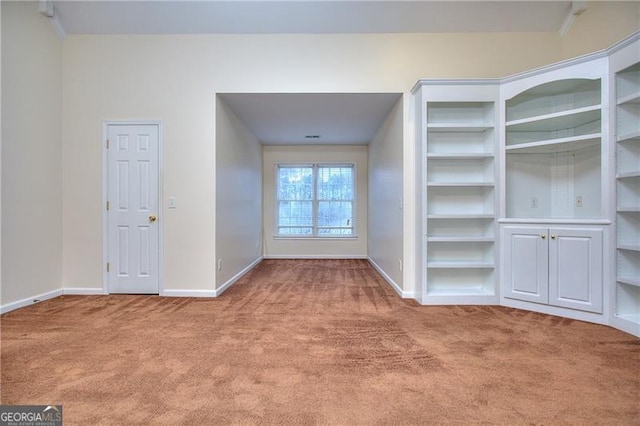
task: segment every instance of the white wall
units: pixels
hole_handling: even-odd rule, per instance
[[[539,34],[423,34],[339,35],[186,35],[148,36],[70,35],[65,39],[63,51],[63,122],[64,288],[102,288],[101,169],[102,150],[100,146],[102,121],[112,119],[162,119],[164,126],[164,197],[175,196],[178,208],[164,211],[165,289],[212,290],[216,278],[214,225],[215,203],[215,93],[236,92],[366,92],[408,92],[420,77],[497,77],[557,61],[562,53],[558,34]],[[405,167],[405,191],[412,190],[413,170]],[[406,245],[412,238],[411,223],[405,220]],[[405,215],[414,208],[410,198],[405,197]],[[404,137],[405,149],[411,149],[412,138]],[[405,104],[403,122],[408,126],[408,109]],[[356,253],[366,254],[366,243]],[[405,280],[405,287],[413,285]]]
[[[403,257],[403,212],[401,203],[403,203],[403,102],[401,98],[393,108],[369,145],[369,173],[368,180],[369,184],[368,223],[368,256],[388,277],[400,290],[403,286],[403,275],[399,263]]]
[[[268,258],[276,258],[280,257],[291,258],[365,258],[367,254],[367,146],[263,146],[263,181],[264,255]],[[277,162],[301,163],[330,162],[351,162],[356,163],[356,238],[340,239],[312,239],[290,238],[276,238],[275,221],[276,206],[275,201],[276,182],[275,178]]]
[[[4,308],[9,304],[60,290],[62,286],[62,150],[61,146],[62,60],[62,44],[50,22],[37,11],[37,2],[2,2],[2,46],[2,180],[2,275],[1,304]]]
[[[0,130],[0,225],[2,222],[2,133],[4,133]],[[2,293],[1,295],[2,287],[2,243],[1,245],[2,237],[2,226],[0,226],[0,306],[2,306]],[[0,4],[0,82],[2,81],[2,34],[1,27],[2,29],[2,8]],[[0,129],[2,128],[2,103],[0,100]],[[0,83],[0,99],[2,99],[2,84]]]
[[[283,35],[185,35],[151,36],[69,35],[62,46],[62,86],[59,82],[59,41],[33,3],[2,1],[3,82],[12,79],[10,93],[2,92],[3,126],[8,122],[8,106],[23,106],[32,121],[39,123],[21,134],[22,138],[37,144],[37,156],[28,157],[30,145],[6,147],[10,131],[3,128],[2,179],[2,217],[5,247],[11,246],[11,257],[18,258],[28,253],[40,269],[21,274],[3,269],[3,298],[15,299],[54,287],[38,278],[54,282],[59,268],[59,196],[59,184],[58,122],[42,111],[62,89],[63,105],[62,129],[63,287],[102,289],[101,125],[103,120],[142,119],[163,119],[164,128],[164,196],[176,196],[178,208],[164,211],[165,289],[212,289],[216,278],[215,261],[215,100],[215,92],[405,92],[405,96],[418,78],[467,78],[500,77],[551,63],[585,50],[591,51],[614,42],[610,38],[629,33],[634,18],[624,6],[589,8],[589,25],[579,24],[564,42],[558,33]],[[413,288],[406,271],[413,260],[406,256],[413,248],[412,195],[416,190],[412,160],[413,139],[406,130],[404,140],[404,167],[405,290]],[[8,45],[14,34],[19,35],[11,43],[34,44],[7,67]],[[408,99],[406,95],[403,116],[405,130],[410,126]],[[23,222],[30,224],[18,241],[15,233]],[[28,203],[15,198],[18,188],[26,189],[19,194],[32,197]],[[45,218],[40,206],[49,203]],[[4,282],[8,275],[21,281]],[[8,251],[2,250],[6,268]],[[14,123],[24,122],[25,113]],[[22,85],[12,83],[19,76]],[[53,225],[44,228],[44,219]],[[41,283],[32,286],[22,281]],[[36,179],[38,185],[26,185]],[[15,92],[21,91],[18,103]]]
[[[221,270],[216,271],[216,289],[219,290],[232,283],[233,278],[261,258],[262,248],[262,148],[257,140],[218,95],[216,103],[216,153],[215,230],[216,256],[221,262]]]

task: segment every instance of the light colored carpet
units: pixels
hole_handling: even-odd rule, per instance
[[[63,296],[1,316],[1,398],[3,404],[63,404],[65,425],[119,424],[303,424],[355,425],[360,424],[504,424],[515,425],[600,424],[607,425],[640,424],[640,339],[608,327],[507,308],[458,306],[427,307],[399,298],[367,262],[359,260],[266,260],[218,299],[166,298],[151,296]]]

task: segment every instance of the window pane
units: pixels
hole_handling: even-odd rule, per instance
[[[353,230],[352,228],[348,229],[340,228],[320,228],[318,231],[318,235],[321,236],[349,236],[353,235]]]
[[[354,213],[355,173],[354,167],[350,165],[301,165],[297,166],[280,165],[277,170],[277,234],[281,236],[334,237],[349,237],[354,235],[353,217]]]
[[[324,166],[318,168],[318,180],[317,184],[318,192],[318,200],[353,200],[354,167],[330,167]]]
[[[278,200],[313,200],[313,169],[310,167],[280,167],[278,175]]]
[[[293,226],[297,227],[302,226],[306,226],[310,227],[313,225],[312,201],[279,201],[278,222],[279,227],[289,226],[289,227]]]
[[[352,202],[348,201],[320,201],[318,204],[318,227],[346,227],[350,228],[353,226],[352,209]]]
[[[287,235],[298,236],[302,235],[307,236],[311,236],[312,234],[312,229],[311,227],[305,228],[299,227],[295,228],[281,227],[279,228],[278,229],[278,234],[281,235]]]

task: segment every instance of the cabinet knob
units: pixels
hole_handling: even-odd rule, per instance
[[[540,235],[541,239],[546,239],[546,234],[542,234]]]
[[[552,234],[551,237],[552,239],[556,239],[556,235],[554,234]]]

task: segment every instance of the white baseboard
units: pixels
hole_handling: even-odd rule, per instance
[[[289,255],[270,255],[264,256],[264,259],[316,259],[323,260],[340,259],[338,260],[347,259],[368,259],[367,255],[308,255],[293,254]]]
[[[640,337],[640,324],[637,323],[624,318],[619,317],[616,315],[612,315],[610,319],[610,325],[620,330],[625,332],[637,336],[635,337]]]
[[[558,307],[513,299],[501,297],[498,305],[519,309],[567,318],[605,325],[610,325],[610,321],[608,321],[608,313],[599,314],[567,308]]]
[[[214,291],[216,297],[219,296],[230,287],[244,275],[256,266],[264,259],[261,255],[254,261],[242,270],[227,281],[221,286]]]
[[[414,298],[414,292],[403,291],[397,283],[377,264],[374,260],[369,257],[367,259],[369,262],[383,277],[392,287],[400,297],[405,298]]]
[[[62,290],[64,295],[104,295],[106,294],[102,288],[65,288]]]
[[[62,295],[64,290],[58,289],[38,295],[13,302],[0,306],[0,314],[2,314],[24,307],[43,301],[57,297]]]
[[[195,298],[202,297],[216,297],[216,293],[215,290],[203,290],[191,289],[193,290],[185,289],[176,289],[174,290],[170,289],[166,289],[161,291],[160,295],[164,297],[197,297]]]

